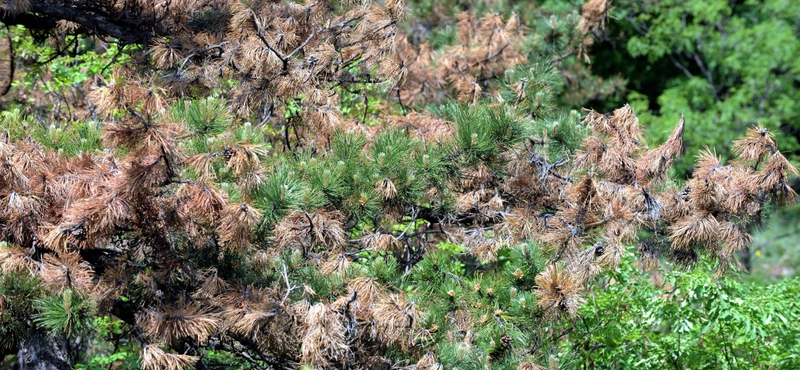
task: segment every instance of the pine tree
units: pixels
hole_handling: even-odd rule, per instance
[[[136,2],[108,6],[123,19],[155,17],[160,22],[128,38],[144,45],[132,64],[116,66],[110,80],[100,82],[88,97],[99,117],[94,129],[60,128],[28,132],[26,116],[3,115],[7,131],[0,139],[0,267],[0,319],[12,342],[2,350],[26,349],[25,341],[45,331],[74,345],[94,315],[112,315],[124,322],[126,340],[136,343],[142,369],[210,368],[219,364],[209,353],[226,353],[248,368],[370,368],[465,369],[558,367],[548,352],[563,338],[555,330],[575,319],[594,278],[616,268],[628,247],[639,244],[642,266],[653,266],[660,258],[691,266],[702,256],[714,260],[720,275],[737,266],[735,252],[750,244],[747,226],[759,220],[765,207],[795,200],[788,177],[798,175],[768,131],[756,127],[732,146],[739,159],[725,166],[710,150],[698,157],[693,177],[682,186],[668,171],[684,150],[683,135],[692,125],[681,117],[667,142],[649,148],[634,110],[627,105],[609,114],[561,109],[558,104],[565,83],[551,56],[578,53],[604,18],[594,11],[572,26],[561,51],[555,34],[528,33],[517,16],[461,14],[456,17],[457,42],[440,49],[410,42],[401,27],[406,5],[400,1],[354,4],[350,2],[184,2],[182,7]],[[40,17],[65,6],[33,1],[29,8],[13,3],[10,14]],[[526,53],[525,44],[539,37],[552,41],[551,47]],[[91,31],[126,39],[104,24]],[[104,151],[84,143],[96,135]],[[112,21],[88,6],[76,9]],[[566,27],[550,18],[550,32]],[[363,104],[350,101],[353,95],[363,95]]]

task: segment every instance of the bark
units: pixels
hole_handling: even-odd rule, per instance
[[[101,3],[87,2],[80,7],[53,3],[41,0],[30,0],[30,12],[21,14],[15,14],[4,12],[0,8],[0,22],[7,25],[21,24],[30,29],[47,31],[55,28],[57,20],[65,20],[77,23],[97,35],[114,37],[124,43],[134,44],[147,43],[153,36],[154,19],[150,17],[135,16],[124,12],[106,15],[100,14],[106,10]]]
[[[54,336],[42,331],[37,330],[31,334],[29,338],[20,343],[17,355],[17,365],[19,370],[71,370],[73,367],[70,361],[68,353],[67,341],[64,336]]]

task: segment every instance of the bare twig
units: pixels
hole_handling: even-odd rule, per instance
[[[291,285],[290,281],[289,281],[287,268],[285,263],[282,259],[281,263],[282,265],[282,277],[283,277],[286,284],[287,288],[286,292],[280,304],[284,304],[289,297],[290,293],[294,290],[298,288],[298,286]]]
[[[179,72],[183,70],[187,62],[192,58],[203,54],[214,49],[219,48],[221,51],[223,46],[230,43],[226,41],[219,44],[213,45],[196,52],[186,57],[178,70]]]
[[[571,51],[555,58],[549,60],[548,62],[549,64],[553,64],[558,63],[575,54],[575,51]]]

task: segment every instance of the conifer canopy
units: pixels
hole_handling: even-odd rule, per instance
[[[436,45],[417,37],[405,18],[410,6],[403,1],[59,1],[27,0],[0,2],[0,21],[56,43],[116,43],[122,60],[71,86],[45,124],[25,108],[3,113],[0,145],[0,353],[16,355],[21,369],[70,369],[99,334],[136,354],[104,365],[150,369],[213,369],[240,366],[250,369],[537,369],[559,365],[550,353],[582,319],[581,307],[598,304],[594,293],[610,283],[602,278],[633,257],[641,270],[654,270],[663,262],[677,268],[707,262],[721,278],[743,268],[735,256],[751,244],[750,230],[769,209],[795,200],[789,181],[798,174],[769,130],[755,126],[730,145],[736,157],[725,162],[709,147],[695,158],[684,158],[684,136],[696,124],[679,115],[666,142],[648,142],[635,111],[627,104],[609,113],[570,109],[569,67],[560,65],[568,57],[580,64],[597,30],[605,26],[607,1],[591,1],[562,20],[553,15],[542,25],[526,25],[519,14],[465,12],[454,15],[449,42]],[[691,178],[677,179],[671,169],[676,160],[694,164]]]

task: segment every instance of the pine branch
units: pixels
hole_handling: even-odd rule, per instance
[[[16,14],[5,12],[0,13],[0,22],[9,25],[23,25],[27,28],[46,31],[54,30],[57,26],[57,20],[66,20],[77,23],[96,34],[107,35],[126,43],[133,44],[147,43],[153,36],[152,30],[156,25],[148,23],[141,18],[131,18],[124,12],[107,16],[77,7],[57,4],[41,0],[30,0],[30,13]]]
[[[287,55],[285,55],[270,44],[264,35],[263,30],[254,12],[253,16],[257,29],[257,33],[261,42],[280,59],[282,63],[282,69],[283,73],[286,73],[288,69],[288,64],[292,57],[305,47],[317,34],[317,28],[315,24],[311,23],[311,32],[304,42],[302,43]]]

